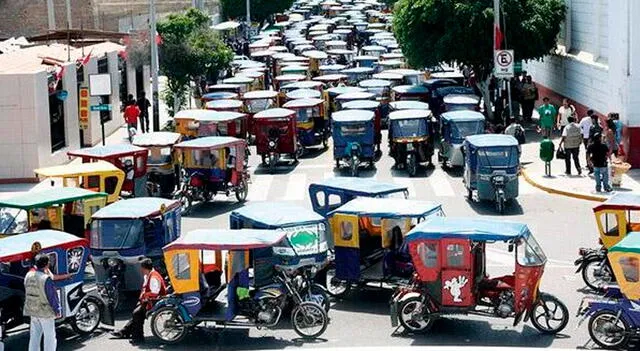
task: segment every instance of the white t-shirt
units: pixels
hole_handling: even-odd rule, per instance
[[[589,137],[589,133],[590,129],[593,124],[591,117],[588,116],[584,116],[580,121],[579,126],[582,132],[583,138],[584,139],[588,139]]]
[[[570,106],[565,108],[564,105],[560,107],[558,111],[558,115],[560,119],[560,122],[559,120],[561,126],[566,126],[569,122],[568,123],[568,118],[572,116],[575,112],[575,108],[571,105]]]

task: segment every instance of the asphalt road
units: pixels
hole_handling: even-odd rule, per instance
[[[567,305],[571,318],[569,324],[560,336],[542,336],[529,322],[512,327],[513,320],[460,316],[447,317],[436,322],[432,330],[427,335],[408,335],[394,332],[390,325],[388,310],[389,291],[371,290],[353,294],[347,299],[334,302],[330,314],[331,322],[322,339],[309,343],[301,342],[290,328],[288,320],[282,320],[278,330],[237,329],[216,330],[212,329],[197,329],[177,346],[162,346],[155,340],[147,326],[145,344],[133,347],[128,341],[111,339],[106,329],[99,329],[92,337],[78,338],[67,328],[58,329],[58,350],[119,350],[157,349],[196,350],[204,348],[214,350],[238,350],[335,347],[438,345],[579,348],[592,348],[585,325],[577,329],[577,320],[574,316],[582,297],[586,294],[580,277],[574,273],[573,261],[580,246],[594,246],[597,242],[597,229],[591,209],[595,203],[548,194],[520,180],[520,197],[508,206],[504,216],[497,215],[491,203],[471,203],[466,200],[460,172],[444,172],[438,165],[434,171],[423,171],[418,177],[410,178],[404,173],[391,169],[393,162],[386,151],[374,170],[363,171],[361,176],[407,185],[412,198],[441,202],[448,216],[478,216],[524,222],[528,225],[549,258],[544,275],[541,289],[558,297]],[[298,165],[281,165],[276,175],[270,175],[259,166],[259,157],[253,155],[250,161],[252,176],[248,199],[252,201],[289,201],[310,207],[307,190],[308,183],[328,177],[346,175],[335,170],[331,150],[324,152],[316,152],[302,159]],[[228,213],[238,207],[234,197],[227,200],[224,196],[194,209],[191,216],[183,219],[182,231],[205,227],[228,228]],[[515,258],[501,247],[490,248],[487,260],[489,275],[511,273]],[[6,350],[25,350],[28,342],[28,332],[22,332],[7,338]],[[523,162],[532,161],[537,153],[536,145],[524,145]],[[125,312],[118,316],[117,326],[122,326],[128,317]]]

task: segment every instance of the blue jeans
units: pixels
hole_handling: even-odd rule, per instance
[[[611,191],[611,187],[609,183],[609,176],[608,167],[595,167],[594,170],[594,175],[596,183],[596,191],[600,192],[602,189],[602,184],[604,184],[604,190],[607,191]]]

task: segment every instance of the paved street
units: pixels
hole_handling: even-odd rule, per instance
[[[177,346],[163,348],[184,350],[209,349],[232,350],[277,349],[300,347],[398,346],[421,345],[514,346],[568,348],[591,347],[585,325],[576,330],[577,320],[573,316],[584,293],[581,278],[574,274],[573,262],[581,245],[594,246],[597,242],[597,231],[591,208],[595,203],[546,193],[520,180],[520,197],[508,207],[505,216],[497,216],[491,203],[468,203],[460,172],[445,172],[439,167],[413,178],[391,169],[393,161],[385,154],[372,171],[364,171],[361,176],[406,185],[412,198],[441,202],[448,216],[482,216],[526,222],[549,257],[541,289],[557,296],[569,307],[571,319],[563,334],[554,337],[541,335],[528,322],[512,328],[512,319],[502,320],[463,316],[439,320],[427,335],[393,335],[388,314],[389,291],[367,291],[351,295],[348,299],[334,302],[330,312],[331,322],[322,339],[312,343],[302,343],[289,327],[288,321],[282,321],[279,330],[228,329],[215,332],[211,329],[196,331]],[[281,165],[276,175],[269,175],[259,165],[259,157],[254,154],[251,158],[252,181],[248,197],[249,201],[289,201],[309,207],[307,188],[311,182],[343,174],[333,169],[331,150],[307,156],[296,166]],[[100,330],[90,338],[79,339],[69,330],[59,329],[59,350],[117,350],[155,349],[160,347],[147,327],[145,345],[132,347],[126,340],[111,340],[106,330]],[[239,206],[233,198],[216,197],[215,201],[195,208],[190,217],[183,219],[183,231],[207,227],[228,228],[228,213]],[[515,258],[502,247],[495,247],[490,250],[487,260],[489,274],[494,275],[511,272]],[[8,350],[22,350],[28,340],[28,333],[22,333],[8,338]],[[537,156],[537,144],[524,145],[522,162],[533,162]],[[128,317],[127,313],[120,313],[117,325],[121,327]]]

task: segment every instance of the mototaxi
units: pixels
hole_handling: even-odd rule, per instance
[[[329,122],[325,117],[324,106],[325,100],[317,98],[304,98],[292,100],[284,104],[284,108],[296,111],[297,142],[300,144],[299,148],[303,150],[310,146],[322,145],[323,149],[328,148],[328,141],[331,131]]]
[[[469,201],[495,201],[497,213],[504,214],[505,204],[518,196],[520,154],[518,141],[510,135],[498,134],[485,134],[483,135],[474,135],[466,137],[463,145],[464,155],[464,165],[463,182],[467,190],[467,197]]]
[[[421,163],[428,163],[427,167],[432,167],[432,157],[434,153],[434,144],[432,128],[433,124],[431,120],[432,116],[430,110],[416,110],[408,109],[393,112],[389,114],[389,154],[395,161],[394,167],[399,169],[404,168],[410,176],[415,176]]]
[[[113,309],[101,296],[95,287],[84,283],[86,265],[89,253],[87,240],[65,232],[54,230],[39,230],[34,232],[3,238],[0,247],[0,313],[0,343],[10,333],[24,331],[21,325],[29,323],[29,317],[24,315],[25,290],[24,281],[26,274],[35,267],[34,259],[37,254],[47,255],[50,259],[49,270],[53,277],[53,284],[58,296],[61,308],[61,317],[55,320],[56,325],[69,324],[75,333],[85,336],[94,332],[101,322],[110,326],[114,325]],[[68,278],[56,280],[56,276],[63,276],[68,274]]]
[[[375,143],[375,115],[373,112],[364,110],[343,110],[332,113],[333,157],[336,163],[336,168],[340,169],[342,163],[346,164],[349,169],[350,175],[356,177],[359,171],[360,165],[363,164],[373,167],[376,160]]]
[[[296,111],[282,108],[273,108],[257,113],[254,117],[256,136],[256,151],[261,157],[263,166],[269,167],[270,173],[274,173],[277,165],[283,154],[287,154],[296,163],[303,151],[298,141],[296,122]]]
[[[462,146],[466,137],[473,135],[484,134],[485,130],[485,117],[480,112],[464,110],[443,113],[440,117],[440,133],[441,139],[438,154],[438,160],[445,167],[462,167],[464,164],[464,158],[462,150]]]
[[[328,318],[324,308],[314,301],[314,295],[304,294],[295,286],[288,270],[276,266],[273,253],[276,246],[286,238],[286,233],[278,230],[264,230],[250,229],[228,230],[199,229],[184,234],[177,240],[163,248],[169,279],[174,292],[158,301],[151,311],[150,325],[153,335],[163,343],[174,344],[184,339],[190,329],[209,322],[217,326],[272,328],[278,324],[286,306],[292,302],[291,322],[294,332],[306,339],[315,338],[323,334],[327,327]],[[223,251],[227,252],[223,263]]]
[[[420,223],[404,237],[416,274],[409,285],[397,288],[391,300],[391,321],[393,327],[400,325],[410,332],[425,332],[433,325],[434,321],[442,316],[461,314],[505,319],[513,318],[515,326],[521,321],[531,320],[534,327],[543,334],[557,334],[565,328],[569,319],[567,306],[554,296],[540,291],[539,287],[547,258],[526,224],[497,220],[447,217],[434,217]],[[502,246],[506,244],[508,250],[514,257],[515,269],[512,274],[490,278],[487,273],[487,259],[492,256],[487,244]]]
[[[174,145],[181,141],[182,137],[181,133],[167,132],[161,131],[157,132],[139,134],[134,137],[132,144],[136,146],[146,148],[149,152],[147,164],[147,189],[149,196],[170,198],[179,182],[179,172],[178,161],[174,151]]]
[[[256,135],[256,132],[254,124],[254,115],[260,112],[271,108],[278,105],[279,95],[276,91],[266,90],[258,90],[246,93],[243,97],[244,107],[244,111],[248,116],[248,132],[252,135]]]
[[[351,101],[340,102],[341,110],[364,110],[373,112],[374,114],[375,138],[376,152],[381,155],[381,151],[380,146],[382,138],[382,134],[381,131],[383,123],[382,112],[382,106],[379,101],[371,100],[349,100]],[[345,95],[350,95],[348,94],[342,94]]]
[[[328,292],[334,296],[343,297],[355,286],[361,288],[375,284],[378,288],[385,284],[394,286],[409,279],[413,273],[411,261],[403,241],[404,235],[416,224],[434,216],[444,216],[442,206],[436,202],[386,198],[357,198],[326,214],[333,234],[332,245],[334,255],[325,274],[325,282]]]
[[[199,137],[216,136],[231,136],[243,139],[247,137],[247,115],[240,112],[207,110],[199,109],[194,109],[190,110],[182,110],[177,113],[174,118],[176,125],[176,131],[182,135],[184,140],[187,140]]]

